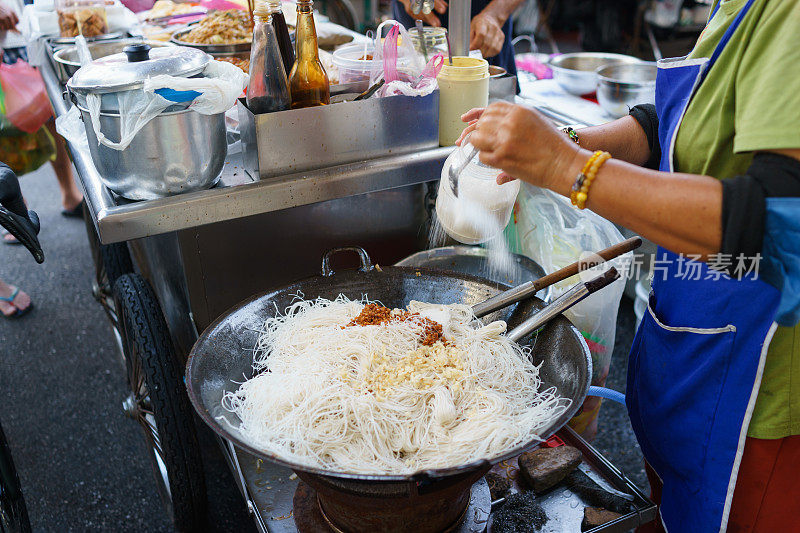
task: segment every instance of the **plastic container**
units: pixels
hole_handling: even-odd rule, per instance
[[[452,66],[446,59],[437,79],[440,93],[439,106],[439,141],[441,146],[448,146],[453,145],[466,125],[461,121],[461,115],[473,108],[488,106],[489,86],[489,75],[488,62],[484,59],[468,57],[454,57]]]
[[[95,37],[108,33],[108,22],[105,6],[103,0],[56,0],[56,7],[60,36],[69,38],[81,35],[85,37]]]
[[[374,49],[373,45],[355,44],[350,44],[340,48],[333,53],[333,64],[337,67],[339,74],[339,84],[344,84],[362,81],[369,81],[373,63],[372,59]]]
[[[444,230],[454,239],[465,244],[478,244],[486,242],[502,233],[510,218],[520,185],[518,180],[500,185],[495,182],[501,171],[480,163],[477,157],[461,172],[458,182],[459,195],[455,197],[450,186],[449,171],[451,166],[460,166],[471,149],[469,143],[465,143],[447,158],[442,171],[436,204],[437,219]]]

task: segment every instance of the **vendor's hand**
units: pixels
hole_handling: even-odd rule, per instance
[[[416,20],[421,20],[430,26],[435,27],[441,27],[441,22],[439,17],[434,13],[443,14],[447,11],[448,3],[444,0],[434,0],[434,8],[432,12],[428,14],[420,13],[416,14],[412,12],[412,4],[413,0],[396,0],[403,5],[407,14]]]
[[[556,181],[563,178],[574,159],[579,155],[579,148],[544,116],[534,110],[504,102],[497,102],[484,109],[480,108],[471,110],[462,116],[462,121],[469,123],[456,144],[461,143],[466,135],[470,135],[469,142],[479,150],[479,158],[481,162],[503,171],[496,181],[501,184],[518,178],[538,186],[552,189],[556,188]]]
[[[496,56],[501,50],[505,40],[505,35],[502,29],[503,23],[492,15],[482,12],[474,17],[471,22],[470,29],[470,50],[480,50],[484,58],[490,58]]]
[[[8,31],[11,30],[15,30],[19,20],[15,12],[11,9],[0,3],[0,30]]]

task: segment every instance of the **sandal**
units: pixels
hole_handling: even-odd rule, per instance
[[[20,291],[19,287],[13,286],[13,290],[11,295],[7,297],[0,296],[0,301],[3,301],[9,303],[17,309],[13,314],[7,315],[3,313],[0,313],[4,318],[12,319],[21,317],[30,312],[33,307],[33,302],[31,301],[29,305],[24,309],[16,308],[16,306],[13,302],[18,295]]]

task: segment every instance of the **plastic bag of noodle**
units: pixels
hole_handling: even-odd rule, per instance
[[[550,191],[523,183],[514,210],[511,222],[506,228],[505,237],[511,251],[525,255],[537,262],[548,274],[624,240],[623,236],[612,223],[589,210],[579,210],[572,206],[569,200]],[[591,352],[593,367],[592,384],[603,386],[608,375],[615,341],[617,313],[633,255],[630,253],[552,286],[552,299],[558,296],[581,280],[586,281],[614,265],[621,274],[621,278],[564,313],[582,333]],[[597,417],[600,407],[600,398],[590,397],[584,403],[581,413],[569,423],[574,429],[590,439],[595,434]]]

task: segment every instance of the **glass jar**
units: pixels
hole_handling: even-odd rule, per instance
[[[445,162],[441,176],[436,203],[436,211],[438,222],[450,237],[462,243],[470,245],[484,243],[501,234],[510,218],[520,186],[518,179],[498,186],[496,179],[501,171],[483,164],[475,157],[460,174],[458,180],[458,196],[454,195],[450,185],[449,172],[450,167],[459,168],[473,148],[466,141],[461,147],[452,152]]]
[[[94,37],[108,33],[108,24],[105,6],[103,0],[57,0],[56,7],[59,29],[61,37],[75,37],[79,35],[86,37]]]
[[[442,53],[447,57],[447,30],[442,27],[423,27],[423,34],[424,40],[426,47],[426,51],[429,59],[434,55],[438,53]],[[417,52],[421,54],[423,53],[420,36],[416,28],[413,27],[407,30],[411,37],[413,45]]]

